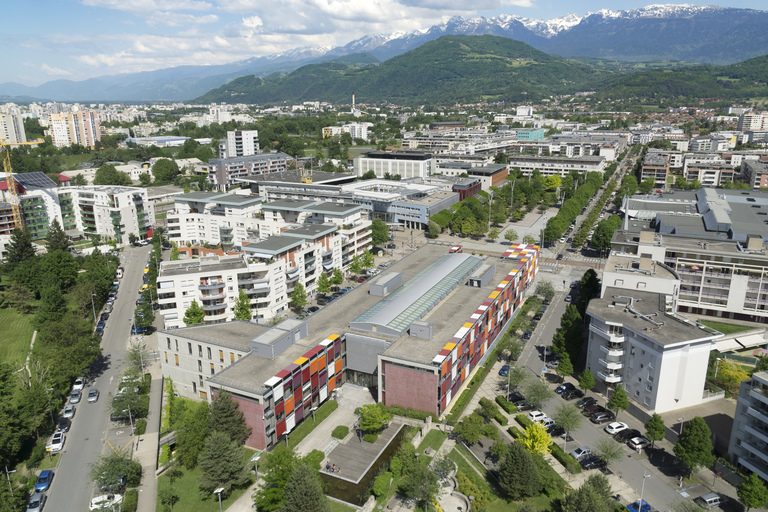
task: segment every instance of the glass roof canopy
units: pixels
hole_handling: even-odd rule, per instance
[[[361,330],[399,337],[407,332],[413,321],[423,318],[433,308],[461,282],[480,266],[483,260],[476,256],[458,253],[459,254],[445,254],[429,265],[397,290],[377,303],[350,323],[350,327]]]

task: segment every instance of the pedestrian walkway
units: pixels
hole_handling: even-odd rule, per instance
[[[157,460],[162,401],[163,385],[161,365],[159,361],[154,361],[148,365],[147,372],[151,374],[152,378],[150,393],[149,409],[145,434],[136,437],[134,444],[134,456],[141,463],[143,476],[139,487],[138,510],[145,512],[154,512],[156,508],[157,496]]]

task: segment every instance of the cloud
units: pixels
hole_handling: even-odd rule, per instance
[[[44,62],[40,67],[43,72],[50,76],[67,76],[71,75],[71,72],[63,69],[50,66]]]
[[[158,12],[181,11],[208,11],[212,9],[214,5],[209,2],[197,0],[132,0],[128,1],[120,0],[80,0],[82,4],[91,7],[103,8],[134,13],[140,15],[150,15]]]
[[[184,13],[168,12],[160,12],[148,19],[147,24],[151,26],[184,27],[196,24],[211,24],[219,21],[219,17],[214,14],[207,14],[199,16]]]

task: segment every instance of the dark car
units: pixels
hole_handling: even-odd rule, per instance
[[[324,298],[318,298],[317,301],[317,303],[319,306],[323,306],[330,302],[331,301]]]
[[[104,330],[102,329],[96,329],[96,331],[95,332],[98,337],[102,338],[104,333]]]
[[[567,391],[572,390],[576,390],[575,385],[569,382],[565,382],[556,388],[555,391],[557,394],[561,394]]]
[[[531,339],[532,331],[525,331],[523,335],[523,339],[527,339],[525,340]]]
[[[600,424],[615,421],[615,414],[610,411],[606,412],[602,412],[594,414],[590,417],[590,421],[596,424]]]
[[[508,376],[510,368],[509,365],[503,365],[501,369],[499,371],[499,375],[502,376]]]
[[[142,296],[138,299],[137,299],[135,304],[137,305],[141,305],[144,304],[145,301],[143,296]]]
[[[100,320],[104,322],[109,318],[109,313],[102,313],[100,316]]]
[[[558,254],[556,258],[556,260],[561,260],[563,259],[563,255],[562,254]]]
[[[555,437],[564,436],[565,432],[564,428],[558,425],[554,424],[554,425],[549,426],[546,430],[549,435]]]
[[[394,249],[396,248],[396,244],[394,243],[389,243],[384,246],[388,249]]]
[[[594,413],[608,411],[605,408],[595,403],[595,404],[590,405],[583,407],[582,411],[585,415],[589,416],[593,414]]]
[[[320,308],[316,306],[312,306],[312,307],[307,308],[307,312],[310,313],[314,313],[318,311],[319,311]]]
[[[56,430],[59,431],[64,432],[68,432],[71,426],[71,420],[67,418],[59,418],[59,419],[56,426]]]
[[[571,400],[584,397],[584,393],[580,390],[576,389],[571,389],[573,390],[568,390],[563,392],[561,396],[562,396],[563,399],[567,400]]]
[[[551,298],[545,298],[543,303],[546,305],[552,304],[551,303]]]
[[[105,327],[105,322],[101,320],[97,323],[96,329],[102,329],[102,331]]]
[[[578,401],[576,405],[581,408],[596,404],[597,400],[593,397],[585,397]]]
[[[517,392],[511,392],[507,397],[508,401],[513,402],[521,402],[525,401],[525,397],[521,394]]]
[[[535,321],[541,320],[542,316],[542,314],[541,313],[537,313],[533,318],[534,322]]]
[[[579,462],[584,470],[599,469],[606,467],[606,461],[599,457],[595,456],[591,456]]]
[[[642,435],[638,430],[634,429],[626,429],[619,432],[615,435],[615,438],[620,441],[625,442],[631,439]]]

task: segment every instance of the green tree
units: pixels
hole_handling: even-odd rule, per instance
[[[582,390],[587,391],[592,389],[595,385],[595,379],[593,373],[589,369],[585,369],[579,377],[579,386]]]
[[[245,291],[241,289],[239,292],[239,294],[234,306],[234,316],[236,320],[250,321],[252,317],[252,312],[251,307],[250,300],[248,296]]]
[[[565,451],[569,435],[579,428],[583,421],[583,417],[579,408],[572,404],[563,404],[557,408],[552,417],[556,424],[562,427],[565,431],[564,451]]]
[[[19,413],[15,394],[17,387],[17,379],[15,375],[15,369],[10,365],[6,363],[0,363],[0,461],[7,462],[15,459],[21,448],[24,435],[25,434]]]
[[[326,273],[321,273],[317,283],[317,289],[318,293],[325,295],[331,292],[331,283]]]
[[[5,273],[10,274],[19,263],[35,260],[36,252],[32,244],[32,239],[28,230],[23,231],[17,227],[13,229],[9,243],[6,248],[6,255],[3,269]]]
[[[295,284],[294,291],[290,294],[291,303],[291,307],[297,312],[302,310],[308,303],[307,295],[303,285],[298,282]]]
[[[529,235],[526,235],[523,239],[523,243],[526,244],[530,245],[534,245],[537,243],[536,242],[535,238]]]
[[[646,438],[652,441],[652,446],[655,446],[655,441],[664,439],[666,431],[666,428],[662,417],[655,412],[645,425],[645,432]]]
[[[509,447],[507,454],[500,464],[499,471],[499,478],[500,486],[509,499],[516,500],[526,497],[531,497],[538,493],[540,486],[539,474],[536,467],[531,454],[519,443],[512,443]]]
[[[355,411],[360,417],[360,426],[364,431],[373,433],[381,431],[384,427],[392,418],[392,414],[387,411],[378,404],[367,404],[360,407]]]
[[[34,322],[38,330],[41,326],[47,322],[55,322],[61,320],[67,313],[67,305],[64,296],[56,285],[52,285],[45,288],[42,293],[39,307]]]
[[[142,186],[146,187],[150,186],[152,182],[152,178],[151,174],[147,173],[143,173],[139,175],[139,181],[141,185]]]
[[[551,443],[551,439],[544,426],[539,423],[532,423],[525,427],[522,437],[517,441],[531,453],[541,455],[546,455],[550,451],[549,446]]]
[[[679,441],[675,445],[673,451],[682,464],[689,468],[689,472],[694,472],[697,468],[702,466],[707,467],[714,463],[713,447],[711,439],[711,431],[705,421],[700,417],[695,417],[685,425],[682,433],[679,437]]]
[[[573,366],[570,359],[570,357],[567,353],[562,356],[556,369],[556,373],[561,377],[561,382],[564,381],[564,377],[572,374],[574,370]]]
[[[528,382],[525,388],[524,394],[527,402],[537,409],[541,409],[542,405],[553,398],[556,395],[546,382],[540,379],[534,379]]]
[[[48,252],[58,251],[59,250],[69,252],[70,246],[69,238],[63,230],[58,220],[54,218],[51,224],[47,237],[46,247]]]
[[[606,476],[598,473],[592,475],[577,489],[565,497],[562,502],[562,512],[609,512],[614,510],[610,485]]]
[[[512,242],[516,241],[518,239],[518,235],[516,231],[512,229],[508,229],[508,230],[504,232],[504,237],[506,241]]]
[[[178,166],[175,161],[168,159],[159,159],[153,164],[151,173],[155,176],[155,184],[158,185],[171,183],[180,171]]]
[[[158,490],[158,497],[165,510],[173,511],[173,505],[179,501],[180,497],[176,491],[171,487],[163,487]]]
[[[389,231],[385,222],[380,219],[373,219],[371,226],[371,240],[372,244],[377,245],[381,245],[386,243],[389,239]]]
[[[764,508],[768,501],[768,490],[765,485],[756,473],[751,473],[738,487],[737,492],[739,500],[748,511],[752,508]]]
[[[553,284],[548,280],[544,280],[537,284],[535,291],[535,294],[541,298],[551,300],[555,294],[555,290]]]
[[[499,228],[495,227],[493,227],[489,230],[488,234],[488,238],[492,240],[496,240],[499,236],[500,232]]]
[[[227,390],[219,390],[213,397],[210,405],[209,426],[209,431],[218,431],[227,435],[231,441],[242,445],[251,434],[252,430],[247,424],[243,414],[238,405]]]
[[[358,254],[353,257],[352,261],[349,266],[349,271],[354,275],[360,275],[363,269],[363,260],[361,254]]]
[[[259,468],[264,484],[253,496],[258,512],[274,512],[279,508],[284,499],[284,492],[288,481],[295,468],[300,464],[301,460],[294,451],[287,448],[283,443],[279,443],[271,452],[265,452]]]
[[[464,444],[471,445],[479,441],[485,423],[482,417],[479,414],[473,413],[462,418],[456,425],[454,429],[455,434],[464,441]]]
[[[718,376],[717,381],[726,389],[733,394],[737,393],[741,382],[749,378],[749,376],[739,364],[731,360],[723,359],[719,363]]]
[[[647,194],[656,187],[655,179],[650,177],[642,181],[638,186],[638,190],[644,194]]]
[[[328,500],[323,492],[321,482],[317,472],[309,467],[305,464],[301,463],[293,469],[289,478],[284,487],[284,495],[282,503],[279,508],[280,512],[330,512],[330,506]]]
[[[11,284],[9,289],[3,293],[3,302],[4,306],[15,308],[19,313],[26,314],[31,313],[34,308],[33,303],[35,297],[33,293],[24,286],[15,282]]]
[[[131,232],[128,237],[129,239],[129,243],[132,245],[134,245],[138,239],[137,235],[135,233]]]
[[[185,312],[184,317],[184,322],[186,326],[202,325],[204,323],[205,313],[201,306],[194,299]]]
[[[115,166],[110,164],[106,164],[99,167],[96,171],[93,182],[94,185],[102,185],[125,186],[131,185],[131,181],[129,175],[123,172],[117,170]]]
[[[135,311],[135,321],[136,325],[144,329],[150,328],[153,324],[155,319],[153,309],[150,301],[146,301],[137,307]]]
[[[439,492],[440,488],[438,477],[429,467],[428,463],[425,459],[424,463],[416,464],[414,468],[408,473],[407,477],[400,485],[398,490],[405,496],[416,501],[417,506],[423,507],[430,505]]]
[[[339,268],[334,268],[332,276],[330,280],[330,283],[334,286],[338,286],[342,284],[344,280],[344,276]]]
[[[554,190],[562,186],[562,181],[559,175],[553,175],[549,176],[545,179],[544,185],[545,190]]]
[[[177,248],[175,244],[174,245],[171,250],[170,261],[175,261],[179,260],[180,254],[178,247]]]
[[[617,384],[615,389],[611,396],[611,397],[606,406],[606,407],[614,412],[618,419],[619,412],[626,410],[629,406],[629,402],[626,393],[621,384]]]
[[[428,223],[427,234],[428,238],[434,239],[438,237],[442,232],[442,228],[439,224],[434,221],[430,219]]]
[[[599,457],[605,460],[607,464],[618,461],[626,456],[622,445],[615,442],[611,439],[606,437],[602,437],[594,444],[594,453]]]
[[[514,390],[521,386],[527,381],[529,374],[527,368],[521,367],[510,367],[507,377],[506,381],[509,385],[509,389]]]
[[[222,497],[228,496],[232,487],[239,487],[249,480],[249,474],[244,460],[243,446],[231,440],[227,434],[217,431],[213,431],[206,441],[203,449],[198,456],[198,466],[202,474],[198,480],[198,486],[203,493],[210,494],[217,488],[223,488]]]
[[[110,452],[106,455],[100,456],[95,463],[91,464],[89,474],[91,481],[100,484],[111,484],[119,482],[120,477],[124,477],[129,487],[137,486],[141,480],[142,468],[139,462],[130,458],[128,454],[114,452]]]
[[[183,415],[179,425],[176,429],[177,436],[176,451],[176,455],[180,463],[188,469],[193,469],[197,464],[198,457],[205,445],[205,440],[208,434],[210,412],[208,404],[204,402],[199,402],[188,406]]]
[[[768,356],[766,355],[762,355],[757,358],[757,360],[755,368],[755,372],[766,371],[768,370]]]
[[[73,176],[70,182],[70,186],[85,186],[89,185],[83,174],[78,174],[74,176]]]

